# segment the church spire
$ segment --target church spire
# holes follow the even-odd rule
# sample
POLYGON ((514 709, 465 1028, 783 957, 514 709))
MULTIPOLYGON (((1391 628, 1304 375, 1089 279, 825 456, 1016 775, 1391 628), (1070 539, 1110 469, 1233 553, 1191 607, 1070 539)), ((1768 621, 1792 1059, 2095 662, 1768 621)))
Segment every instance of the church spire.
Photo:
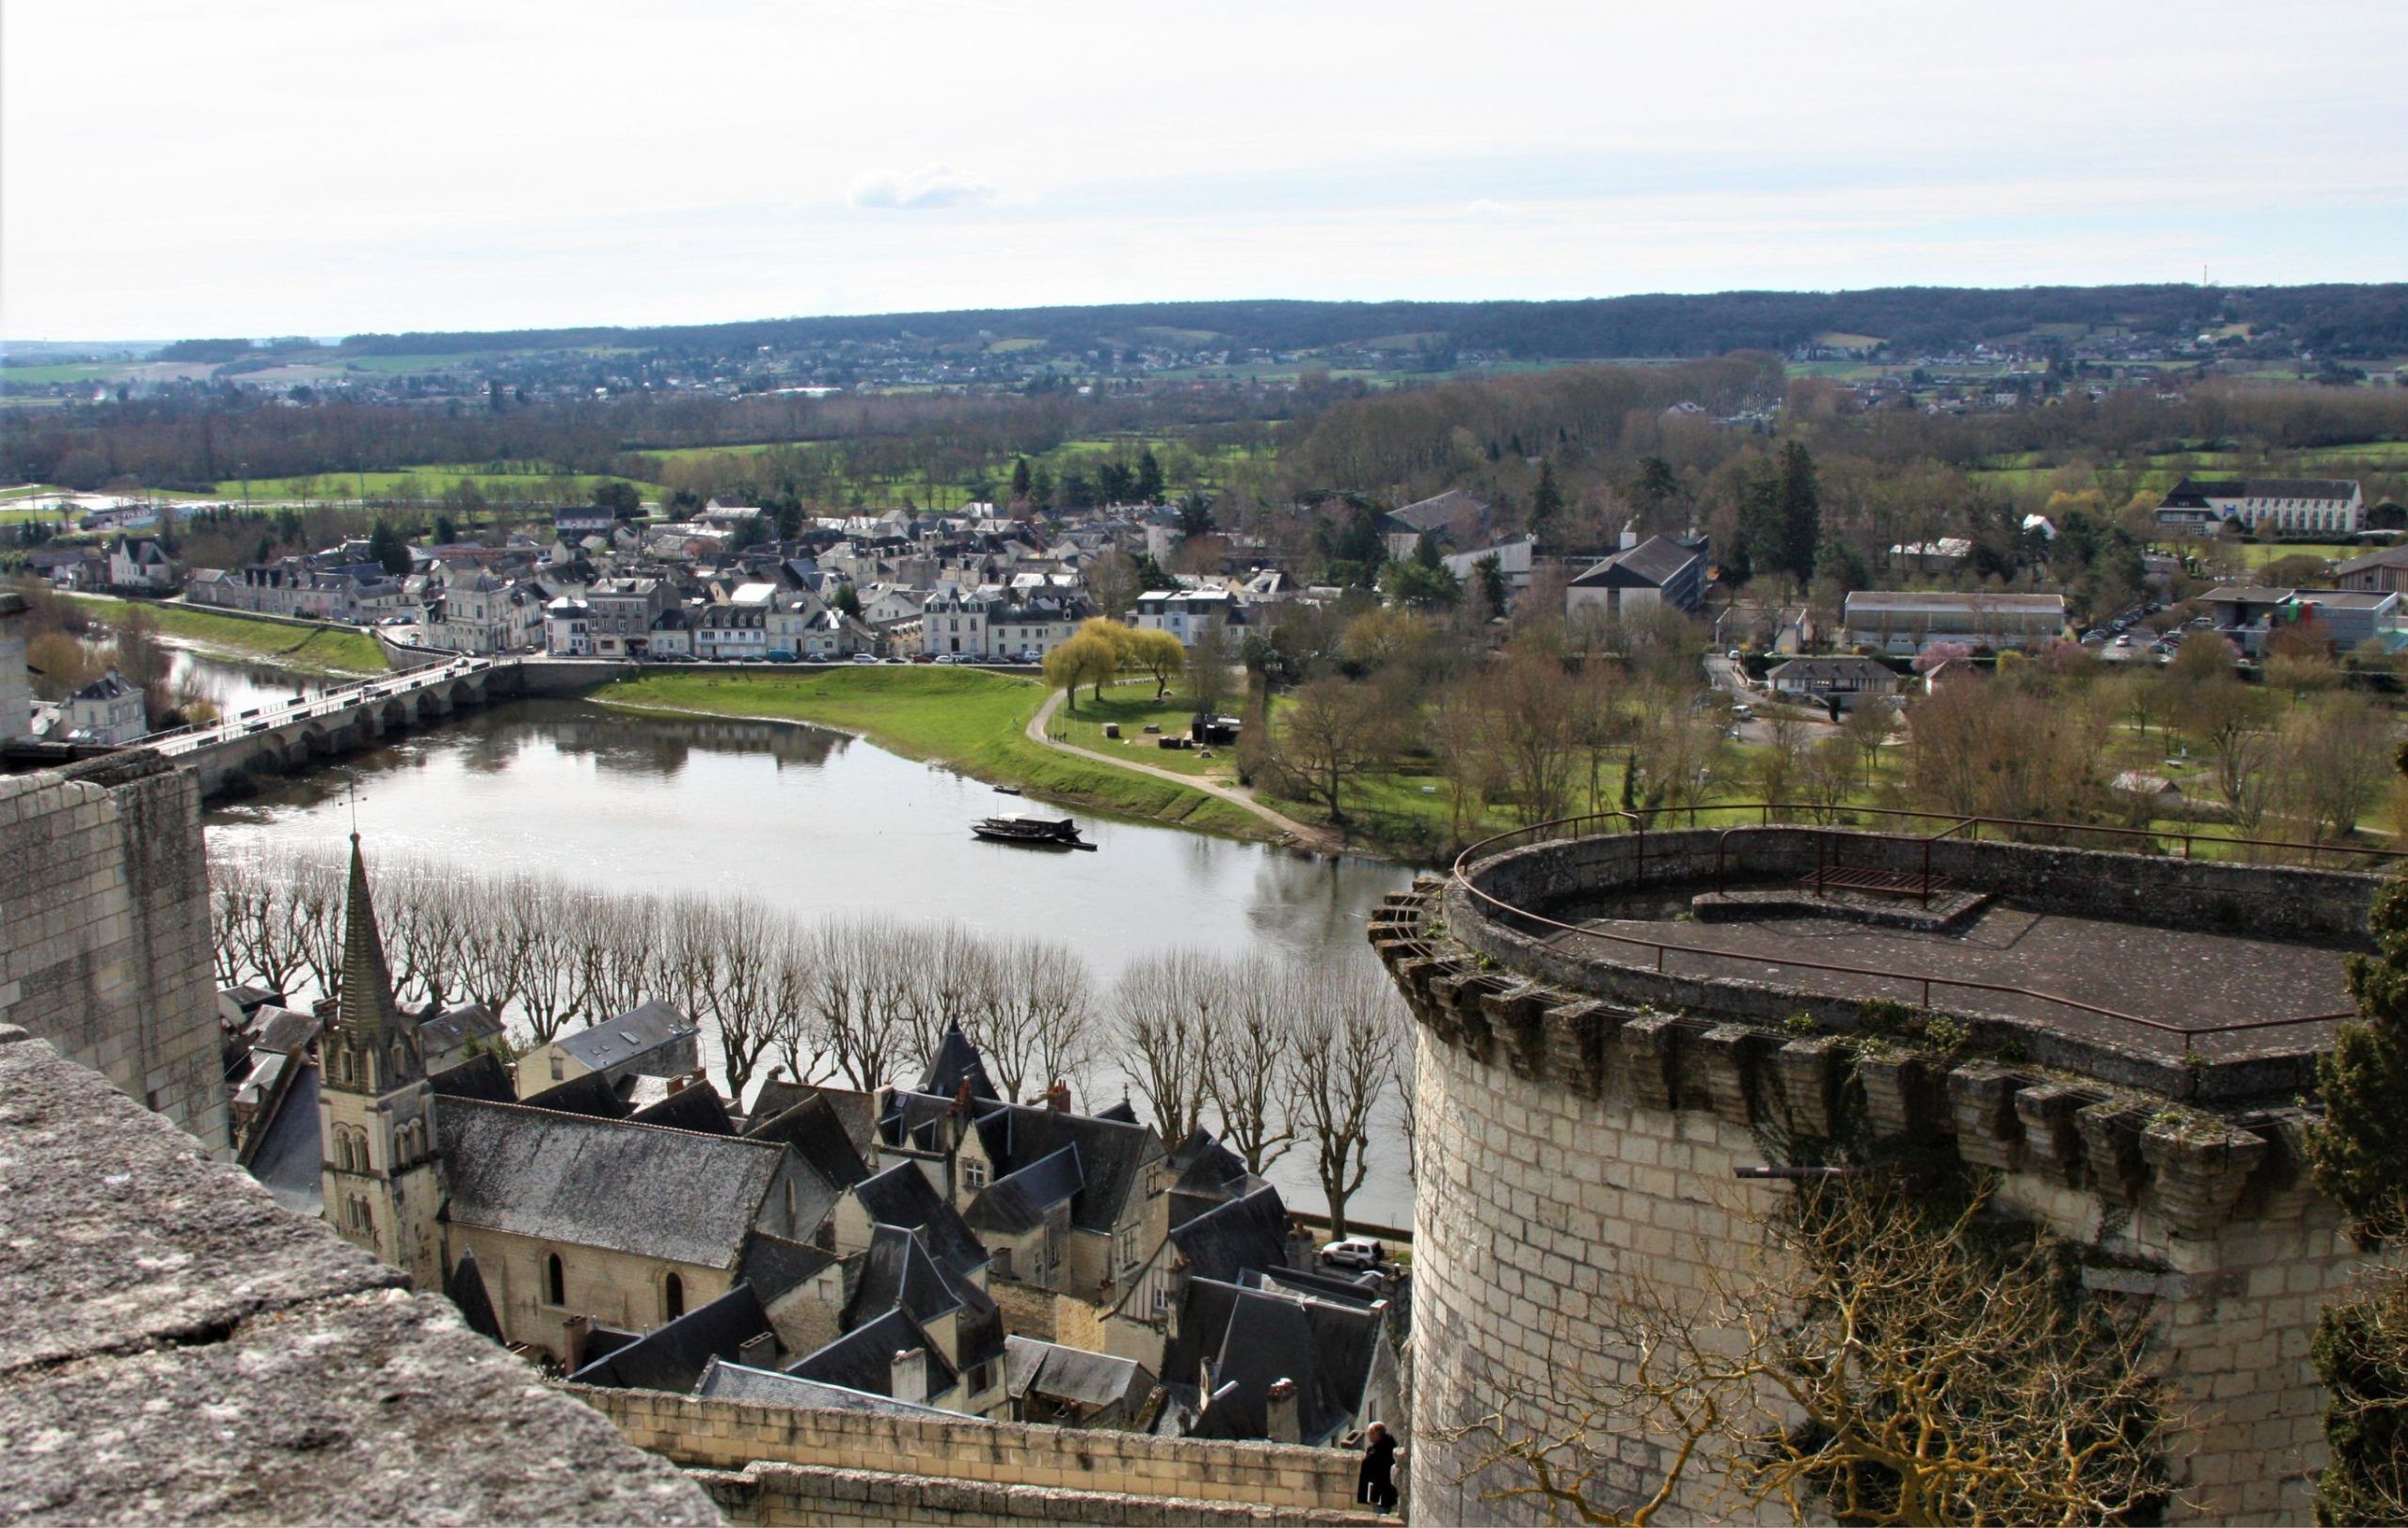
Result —
POLYGON ((344 942, 337 1025, 360 1043, 381 1047, 400 1026, 391 979, 374 914, 358 833, 351 835, 351 852, 345 908, 344 942))

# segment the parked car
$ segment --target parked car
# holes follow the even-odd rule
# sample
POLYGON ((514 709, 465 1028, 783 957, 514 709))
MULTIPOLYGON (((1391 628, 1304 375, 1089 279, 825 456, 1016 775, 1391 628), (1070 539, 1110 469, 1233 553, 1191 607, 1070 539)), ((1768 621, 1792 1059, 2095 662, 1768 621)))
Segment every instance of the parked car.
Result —
POLYGON ((1377 1268, 1386 1259, 1385 1247, 1377 1239, 1366 1236, 1350 1236, 1329 1242, 1320 1249, 1319 1259, 1325 1265, 1361 1269, 1377 1268))
POLYGON ((875 655, 867 653, 857 653, 852 656, 851 661, 860 664, 877 664, 879 661, 875 655))

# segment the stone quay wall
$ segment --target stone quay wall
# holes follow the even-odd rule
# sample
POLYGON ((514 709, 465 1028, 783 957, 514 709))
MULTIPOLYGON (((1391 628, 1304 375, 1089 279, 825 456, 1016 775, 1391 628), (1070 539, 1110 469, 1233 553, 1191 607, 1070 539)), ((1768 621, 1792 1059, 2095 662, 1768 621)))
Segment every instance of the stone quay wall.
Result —
MULTIPOLYGON (((1481 956, 1569 991, 1620 1004, 1683 1010, 1771 1027, 1802 1011, 1831 1030, 1853 1030, 1861 1000, 1820 994, 1739 971, 1761 969, 1759 962, 1726 962, 1734 975, 1686 975, 1657 971, 1653 951, 1594 938, 1567 948, 1546 942, 1560 931, 1503 909, 1576 921, 1583 902, 1647 887, 1710 888, 1719 870, 1733 884, 1812 876, 1822 852, 1851 866, 1920 873, 1925 849, 1919 840, 1823 828, 1772 826, 1579 838, 1513 851, 1470 867, 1465 885, 1450 882, 1443 895, 1449 934, 1481 956)), ((1958 887, 1991 892, 2036 910, 2073 915, 2269 935, 2326 947, 2367 949, 2366 916, 2383 878, 2363 872, 2254 867, 2021 844, 1941 841, 1931 845, 1931 870, 1958 887)), ((1982 992, 1934 981, 1930 1007, 1981 1024, 2005 1027, 2033 1061, 2178 1100, 2226 1105, 2292 1098, 2314 1085, 2312 1052, 2270 1029, 2265 1053, 2202 1070, 2136 1031, 2130 1044, 2094 1026, 2080 1034, 1987 1010, 1982 992)))
POLYGON ((231 1153, 212 963, 209 892, 197 782, 152 753, 130 750, 54 771, 0 778, 0 1020, 52 1041, 67 1058, 92 1068, 224 1155, 231 1153))
POLYGON ((762 1528, 849 1528, 865 1522, 902 1521, 977 1528, 996 1522, 1116 1525, 1119 1528, 1184 1528, 1191 1524, 1345 1524, 1374 1520, 1354 1511, 1266 1506, 1235 1502, 1145 1497, 1117 1493, 888 1474, 873 1471, 756 1463, 739 1472, 691 1472, 732 1522, 762 1528))
MULTIPOLYGON (((1712 1274, 1743 1268, 1760 1247, 1753 1216, 1776 1203, 1779 1185, 1734 1180, 1734 1168, 1775 1161, 1759 1132, 1773 1120, 1827 1135, 1853 1106, 1875 1136, 1946 1144, 1961 1160, 1998 1170, 1998 1203, 2085 1249, 2083 1281, 2092 1287, 2155 1296, 2164 1358, 2185 1415, 2174 1471, 2177 1521, 2302 1521, 2322 1454, 2321 1392, 2306 1355, 2318 1308, 2362 1267, 2335 1209, 2305 1183, 2299 1151, 2306 1117, 2295 1107, 2217 1115, 2039 1065, 1943 1058, 1638 1009, 1532 979, 1466 948, 1440 920, 1440 884, 1427 880, 1374 915, 1370 937, 1418 1021, 1413 1499, 1418 1519, 1436 1522, 1544 1522, 1543 1507, 1493 1495, 1516 1480, 1504 1466, 1482 1469, 1483 1439, 1456 1433, 1496 1414, 1509 1435, 1560 1437, 1579 1426, 1583 1383, 1626 1377, 1634 1356, 1611 1334, 1612 1299, 1637 1275, 1674 1297, 1703 1293, 1712 1274)), ((1670 1459, 1668 1440, 1619 1432, 1594 1440, 1608 1457, 1599 1490, 1625 1508, 1655 1488, 1670 1459)), ((1676 1505, 1684 1514, 1713 1515, 1712 1469, 1694 1472, 1676 1505)))
MULTIPOLYGON (((1351 1510, 1359 1456, 1345 1450, 1160 1438, 1147 1434, 994 1423, 968 1417, 925 1417, 770 1406, 642 1391, 563 1386, 615 1423, 628 1441, 686 1467, 740 1472, 758 1462, 820 1472, 857 1472, 884 1460, 901 1498, 883 1511, 862 1510, 852 1520, 922 1520, 918 1493, 934 1483, 960 1486, 959 1503, 1016 1501, 1006 1491, 1025 1488, 1060 1494, 1063 1504, 1101 1495, 1163 1503, 1236 1504, 1275 1510, 1285 1521, 1299 1514, 1351 1510)), ((816 1480, 832 1493, 839 1488, 825 1475, 794 1474, 768 1494, 768 1521, 817 1520, 774 1506, 780 1492, 799 1493, 816 1480)), ((1052 1520, 1098 1520, 1065 1509, 1052 1520)))

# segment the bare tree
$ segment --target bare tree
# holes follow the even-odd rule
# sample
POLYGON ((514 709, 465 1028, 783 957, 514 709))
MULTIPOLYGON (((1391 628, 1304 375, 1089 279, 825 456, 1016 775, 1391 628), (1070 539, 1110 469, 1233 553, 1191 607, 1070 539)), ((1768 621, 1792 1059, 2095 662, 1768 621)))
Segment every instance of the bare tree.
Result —
POLYGON ((1286 1154, 1299 1137, 1288 1097, 1290 1059, 1295 1046, 1292 1015, 1306 995, 1297 992, 1292 970, 1258 959, 1222 963, 1228 997, 1202 1063, 1202 1087, 1213 1109, 1222 1140, 1258 1175, 1286 1154))
POLYGON ((1705 1265, 1703 1297, 1677 1297, 1642 1276, 1599 1297, 1594 1318, 1607 1342, 1566 1345, 1550 1393, 1519 1397, 1572 1421, 1552 1436, 1517 1431, 1501 1411, 1468 1430, 1489 1445, 1477 1469, 1498 1467, 1508 1483, 1492 1496, 1532 1500, 1586 1523, 1641 1524, 1675 1503, 1717 1520, 1779 1518, 1877 1523, 2109 1522, 2162 1507, 2168 1492, 2159 1456, 2176 1427, 2149 1353, 2147 1306, 2070 1293, 2059 1246, 1986 1217, 1987 1185, 1957 1202, 1882 1178, 1810 1184, 1791 1206, 1750 1218, 1763 1232, 1763 1250, 1739 1268, 1705 1265), (1634 1490, 1608 1482, 1614 1440, 1637 1435, 1662 1440, 1662 1474, 1634 1490))
POLYGON ((711 1011, 717 1021, 729 1097, 740 1104, 760 1060, 774 1040, 777 1027, 775 947, 780 931, 776 920, 759 903, 745 898, 711 907, 716 981, 711 1011))
POLYGON ((882 920, 854 918, 830 922, 820 927, 813 967, 812 1002, 822 1037, 839 1072, 852 1088, 868 1092, 886 1085, 898 1045, 892 1009, 879 999, 879 967, 888 958, 882 920))
POLYGON ((1333 676, 1314 681, 1298 689, 1273 739, 1272 759, 1296 790, 1325 806, 1333 822, 1346 821, 1343 798, 1346 788, 1392 755, 1396 740, 1395 720, 1372 687, 1333 676))
POLYGON ((1860 756, 1861 767, 1861 785, 1869 789, 1873 785, 1881 752, 1888 742, 1895 724, 1896 711, 1885 698, 1862 697, 1842 723, 1841 735, 1860 756))
POLYGON ((1288 1067, 1288 1091, 1314 1150, 1316 1172, 1327 1201, 1333 1236, 1347 1235, 1346 1208, 1367 1176, 1373 1111, 1393 1079, 1396 1048, 1406 1024, 1396 990, 1374 972, 1354 965, 1337 969, 1313 965, 1299 972, 1296 982, 1300 997, 1294 1043, 1288 1067))
POLYGON ((2323 841, 2343 841, 2354 831, 2358 820, 2373 808, 2391 775, 2392 731, 2360 697, 2338 693, 2297 708, 2282 729, 2282 752, 2289 761, 2293 799, 2309 819, 2314 836, 2323 841))
POLYGON ((549 1043, 580 1003, 584 990, 577 919, 566 915, 577 901, 565 886, 551 879, 516 878, 499 914, 510 926, 509 942, 519 953, 520 968, 515 992, 520 1015, 534 1044, 549 1043))
POLYGON ((1113 995, 1128 1050, 1123 1061, 1133 1086, 1146 1101, 1166 1146, 1178 1146, 1199 1125, 1205 1098, 1206 1059, 1217 1043, 1217 1027, 1225 999, 1222 972, 1213 959, 1190 949, 1176 949, 1137 958, 1127 965, 1116 982, 1113 995))
POLYGON ((777 928, 767 959, 770 965, 769 1034, 788 1075, 798 1082, 816 1082, 823 1076, 829 1058, 828 1036, 819 1023, 815 998, 818 978, 819 945, 814 931, 790 918, 777 928))
POLYGON ((1095 1058, 1096 1042, 1091 979, 1085 963, 1068 945, 1030 938, 1015 943, 1000 954, 996 979, 972 1038, 980 1045, 995 1084, 1011 1099, 1024 1102, 1055 1080, 1081 1086, 1095 1058))

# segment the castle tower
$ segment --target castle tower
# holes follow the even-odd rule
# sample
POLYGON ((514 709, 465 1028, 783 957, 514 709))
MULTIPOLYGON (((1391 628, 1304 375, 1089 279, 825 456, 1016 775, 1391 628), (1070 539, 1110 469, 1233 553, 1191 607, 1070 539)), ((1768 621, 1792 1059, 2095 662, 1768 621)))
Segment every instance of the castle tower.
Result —
POLYGON ((341 990, 335 1018, 321 1042, 322 1188, 325 1218, 341 1235, 408 1272, 420 1289, 440 1289, 442 1268, 435 1219, 440 1195, 433 1151, 432 1090, 428 1083, 416 1022, 399 1010, 374 915, 358 835, 352 835, 341 990))

